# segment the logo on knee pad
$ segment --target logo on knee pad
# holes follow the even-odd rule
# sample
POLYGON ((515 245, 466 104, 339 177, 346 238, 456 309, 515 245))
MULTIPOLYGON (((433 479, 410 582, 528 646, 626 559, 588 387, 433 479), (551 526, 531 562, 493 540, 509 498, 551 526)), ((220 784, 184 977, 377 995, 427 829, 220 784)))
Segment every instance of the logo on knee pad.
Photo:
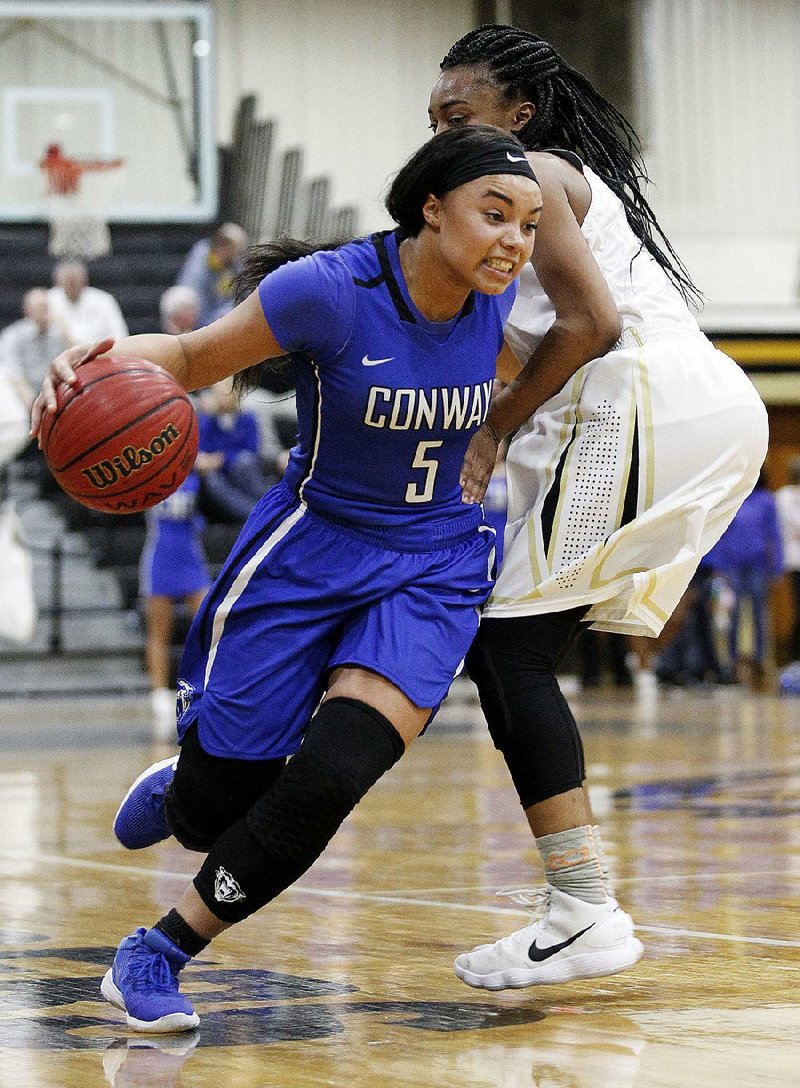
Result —
POLYGON ((238 883, 229 872, 220 866, 216 871, 215 876, 215 899, 220 902, 233 903, 246 898, 245 894, 242 890, 238 883))

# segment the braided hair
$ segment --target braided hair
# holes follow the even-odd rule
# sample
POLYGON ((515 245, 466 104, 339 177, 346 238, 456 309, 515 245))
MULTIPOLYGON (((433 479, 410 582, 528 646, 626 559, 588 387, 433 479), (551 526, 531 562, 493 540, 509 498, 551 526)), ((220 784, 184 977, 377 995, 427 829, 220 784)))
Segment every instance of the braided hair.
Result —
POLYGON ((667 273, 686 301, 700 301, 701 295, 659 224, 641 188, 649 181, 638 136, 626 118, 596 90, 586 76, 571 67, 549 43, 534 34, 512 26, 486 24, 464 35, 453 45, 439 66, 444 70, 465 66, 485 65, 508 99, 526 98, 537 106, 533 118, 516 134, 527 150, 562 148, 575 152, 603 179, 622 202, 629 225, 646 250, 667 273))

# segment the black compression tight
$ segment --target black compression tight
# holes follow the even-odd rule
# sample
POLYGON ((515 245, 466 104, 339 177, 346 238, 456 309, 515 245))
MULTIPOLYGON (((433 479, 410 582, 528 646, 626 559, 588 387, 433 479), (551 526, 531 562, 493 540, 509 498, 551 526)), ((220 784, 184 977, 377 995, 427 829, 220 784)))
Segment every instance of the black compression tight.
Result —
POLYGON ((582 785, 585 775, 583 747, 576 722, 556 680, 555 671, 580 631, 580 624, 588 609, 580 608, 554 613, 510 619, 483 619, 466 661, 468 671, 478 688, 481 704, 495 747, 502 751, 524 809, 582 785))

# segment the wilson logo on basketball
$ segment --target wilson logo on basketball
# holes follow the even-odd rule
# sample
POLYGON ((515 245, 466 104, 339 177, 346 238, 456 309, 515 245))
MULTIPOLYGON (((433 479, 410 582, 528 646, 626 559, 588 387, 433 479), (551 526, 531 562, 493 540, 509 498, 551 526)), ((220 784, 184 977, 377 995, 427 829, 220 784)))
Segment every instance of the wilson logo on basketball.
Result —
POLYGON ((157 457, 162 454, 181 436, 174 424, 168 424, 160 433, 152 438, 147 446, 138 448, 129 445, 124 447, 120 454, 110 459, 105 459, 81 471, 94 488, 103 489, 116 483, 120 478, 125 479, 152 462, 157 457))

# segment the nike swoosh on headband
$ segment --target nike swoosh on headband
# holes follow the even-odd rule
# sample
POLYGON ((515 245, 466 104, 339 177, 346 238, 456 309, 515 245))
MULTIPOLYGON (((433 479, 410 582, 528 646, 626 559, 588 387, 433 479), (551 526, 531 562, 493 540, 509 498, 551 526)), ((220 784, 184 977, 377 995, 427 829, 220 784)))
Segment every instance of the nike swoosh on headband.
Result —
POLYGON ((535 940, 530 946, 528 954, 530 959, 535 962, 542 962, 570 945, 589 930, 596 923, 592 923, 584 929, 574 934, 566 940, 543 949, 538 948, 535 940))
POLYGON ((513 157, 508 151, 506 154, 508 160, 512 162, 523 162, 527 161, 526 156, 518 157, 513 157))

